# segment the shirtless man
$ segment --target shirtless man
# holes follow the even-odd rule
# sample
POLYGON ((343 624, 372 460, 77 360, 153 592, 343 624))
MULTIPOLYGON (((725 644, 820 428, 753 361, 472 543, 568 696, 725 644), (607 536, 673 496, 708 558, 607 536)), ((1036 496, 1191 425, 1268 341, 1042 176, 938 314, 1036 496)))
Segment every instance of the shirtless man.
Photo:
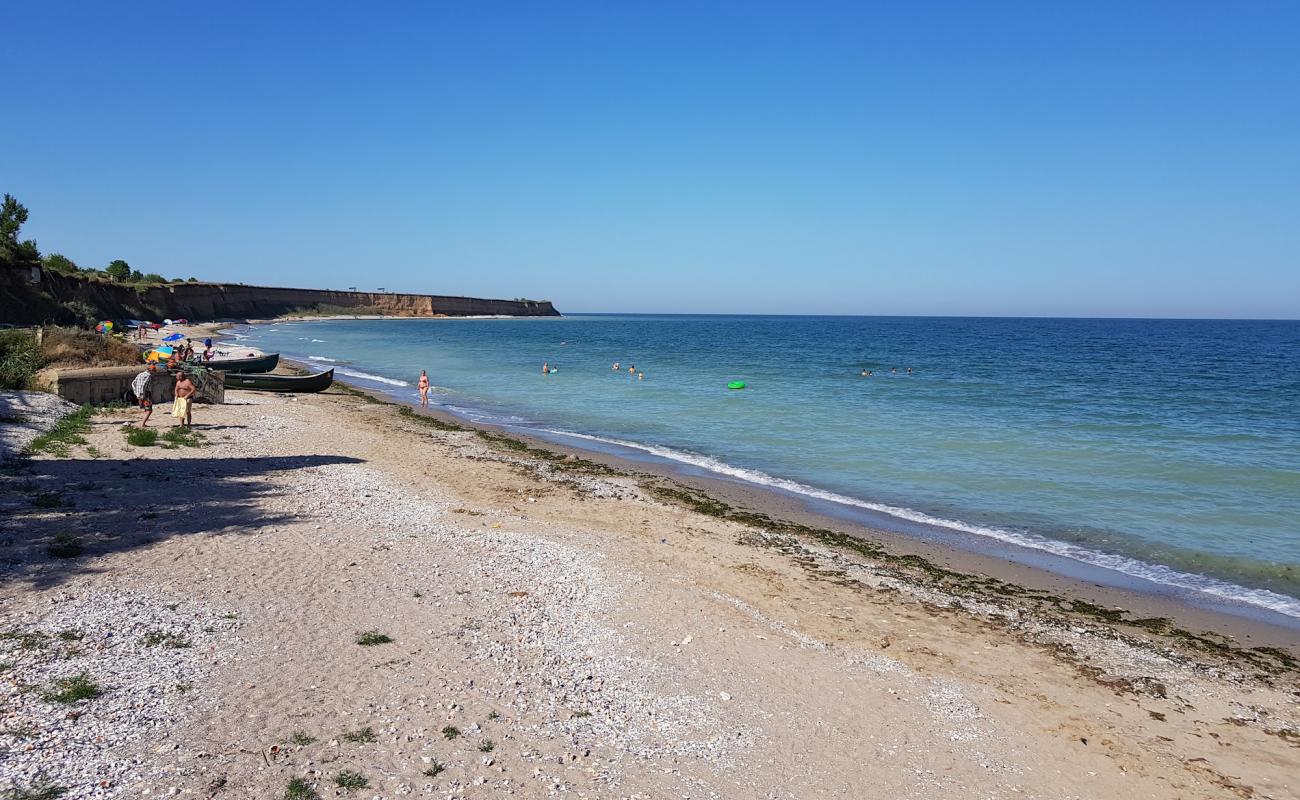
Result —
POLYGON ((430 383, 427 375, 427 371, 422 370, 418 383, 418 389, 421 400, 421 407, 428 407, 428 395, 430 387, 430 383))
POLYGON ((172 415, 179 420, 181 427, 192 428, 192 412, 193 398, 197 389, 187 373, 182 372, 178 377, 175 388, 175 399, 172 415))

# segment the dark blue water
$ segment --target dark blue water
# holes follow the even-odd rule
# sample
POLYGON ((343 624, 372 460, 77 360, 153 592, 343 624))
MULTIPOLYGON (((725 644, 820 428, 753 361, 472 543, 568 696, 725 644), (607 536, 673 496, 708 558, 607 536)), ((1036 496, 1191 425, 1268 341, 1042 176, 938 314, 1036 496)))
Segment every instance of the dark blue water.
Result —
POLYGON ((961 536, 1009 542, 1155 581, 1300 617, 1300 467, 1300 321, 1226 321, 682 316, 590 316, 519 320, 352 320, 290 323, 252 329, 250 344, 302 358, 335 359, 342 376, 384 378, 386 387, 409 399, 420 369, 429 369, 438 403, 464 415, 631 446, 728 476, 949 529, 961 536), (560 367, 556 374, 541 375, 543 361, 560 367), (725 388, 732 379, 748 383, 742 392, 725 388), (627 375, 628 364, 645 373, 643 381, 627 375))

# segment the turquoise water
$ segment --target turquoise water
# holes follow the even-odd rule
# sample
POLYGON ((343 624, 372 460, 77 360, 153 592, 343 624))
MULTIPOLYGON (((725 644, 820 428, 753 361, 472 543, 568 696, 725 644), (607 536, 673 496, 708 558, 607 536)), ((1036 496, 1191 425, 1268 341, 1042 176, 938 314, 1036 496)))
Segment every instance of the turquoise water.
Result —
POLYGON ((420 368, 430 371, 434 403, 460 415, 551 435, 574 434, 593 448, 624 448, 730 478, 766 485, 816 501, 941 530, 973 545, 994 542, 1092 565, 1158 584, 1300 617, 1300 476, 1300 322, 921 318, 673 316, 580 316, 552 319, 306 321, 255 327, 239 333, 260 348, 338 368, 338 376, 412 399, 420 368), (613 361, 645 371, 643 382, 610 370, 613 361), (749 384, 742 392, 725 389, 737 378, 749 384), (554 375, 541 374, 543 361, 559 367, 554 375))

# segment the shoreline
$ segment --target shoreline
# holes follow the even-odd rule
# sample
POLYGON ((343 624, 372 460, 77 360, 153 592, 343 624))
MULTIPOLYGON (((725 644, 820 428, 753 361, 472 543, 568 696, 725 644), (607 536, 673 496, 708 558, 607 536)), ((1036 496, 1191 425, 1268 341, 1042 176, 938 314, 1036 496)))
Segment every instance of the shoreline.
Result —
MULTIPOLYGON (((32 458, 16 475, 0 474, 0 502, 13 512, 0 525, 14 543, 0 585, 6 728, 25 732, 0 778, 0 788, 35 789, 41 780, 72 788, 69 798, 284 796, 286 782, 303 781, 325 796, 339 774, 358 774, 381 797, 778 797, 1109 797, 1127 793, 1162 800, 1294 797, 1293 763, 1300 722, 1293 695, 1300 660, 1286 651, 1153 624, 1126 626, 1101 605, 946 568, 939 562, 719 499, 672 477, 455 421, 341 383, 324 393, 299 395, 230 390, 227 403, 196 408, 194 434, 139 447, 123 433, 139 411, 108 408, 95 415, 70 453, 32 458), (83 674, 102 694, 69 707, 47 700, 52 681, 83 674)), ((163 413, 155 426, 170 435, 173 421, 163 413)))
MULTIPOLYGON (((870 523, 852 509, 829 501, 819 501, 781 489, 730 477, 661 458, 640 458, 556 439, 511 426, 470 420, 438 408, 418 409, 418 403, 397 398, 397 391, 352 385, 336 376, 335 382, 370 395, 464 427, 504 433, 525 441, 529 446, 585 459, 633 475, 642 473, 668 479, 722 501, 742 511, 768 515, 793 524, 830 531, 886 547, 892 553, 923 558, 949 571, 978 573, 1028 589, 1075 597, 1108 610, 1124 609, 1129 619, 1167 618, 1184 631, 1211 631, 1252 645, 1282 646, 1300 655, 1300 620, 1267 608, 1155 582, 1060 555, 995 540, 978 539, 957 543, 958 533, 889 517, 894 526, 870 523)), ((268 324, 355 318, 347 317, 290 317, 213 324, 212 336, 240 324, 268 324)), ((283 358, 281 362, 318 372, 322 364, 283 358)))

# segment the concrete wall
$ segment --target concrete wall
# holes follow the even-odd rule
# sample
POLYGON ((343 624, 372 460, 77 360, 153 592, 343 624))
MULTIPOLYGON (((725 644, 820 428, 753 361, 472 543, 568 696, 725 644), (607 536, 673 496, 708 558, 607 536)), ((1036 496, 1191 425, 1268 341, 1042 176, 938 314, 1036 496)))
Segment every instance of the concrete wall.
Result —
MULTIPOLYGON (((43 383, 52 393, 79 405, 89 404, 102 405, 118 401, 134 402, 134 396, 130 389, 133 379, 145 368, 141 365, 129 366, 64 370, 56 370, 43 377, 43 383)), ((152 385, 152 398, 155 403, 169 403, 173 398, 173 376, 160 370, 152 385)), ((224 403, 224 372, 212 371, 215 385, 212 392, 202 398, 211 402, 224 403)))

